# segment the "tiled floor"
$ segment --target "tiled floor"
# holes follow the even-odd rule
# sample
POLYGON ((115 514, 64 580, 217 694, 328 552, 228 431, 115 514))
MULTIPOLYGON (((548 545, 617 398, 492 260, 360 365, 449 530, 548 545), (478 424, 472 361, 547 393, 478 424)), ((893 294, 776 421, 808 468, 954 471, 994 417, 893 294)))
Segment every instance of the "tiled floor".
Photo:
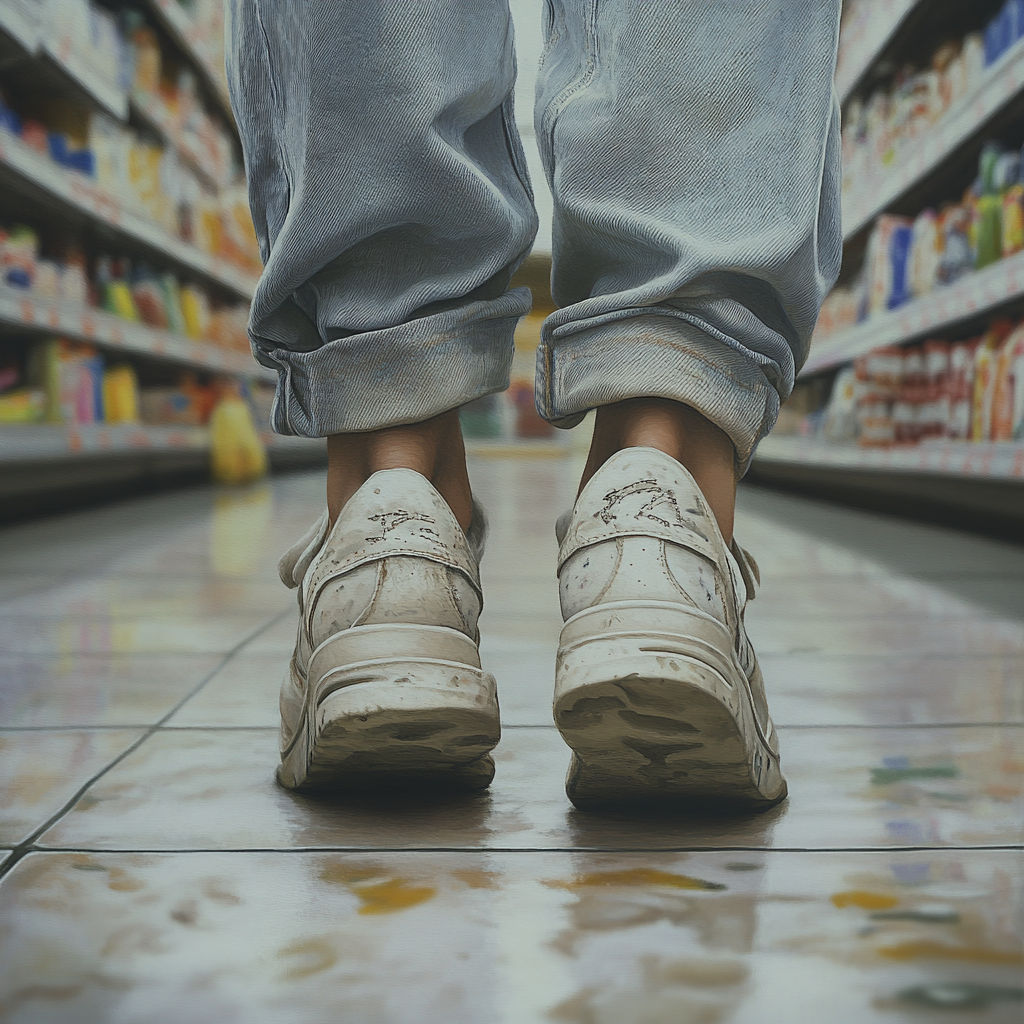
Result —
POLYGON ((1024 549, 750 489, 742 493, 738 537, 759 559, 766 585, 749 613, 782 739, 791 800, 758 819, 646 817, 576 813, 561 790, 568 756, 548 714, 558 618, 552 521, 573 498, 571 461, 477 459, 471 472, 493 520, 485 573, 484 659, 499 681, 505 728, 492 790, 469 798, 301 799, 274 785, 276 691, 293 637, 292 597, 275 579, 276 554, 319 513, 322 485, 316 475, 290 477, 235 495, 196 490, 55 519, 0 532, 0 874, 0 1021, 88 1024, 240 1024, 569 1022, 573 1024, 869 1024, 876 1021, 1017 1022, 1024 1016, 1024 549))

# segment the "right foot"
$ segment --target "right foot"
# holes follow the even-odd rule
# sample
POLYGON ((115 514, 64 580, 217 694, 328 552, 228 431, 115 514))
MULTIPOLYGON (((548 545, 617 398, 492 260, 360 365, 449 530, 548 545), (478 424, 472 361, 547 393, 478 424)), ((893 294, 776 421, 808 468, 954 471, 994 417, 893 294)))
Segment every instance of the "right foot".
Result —
POLYGON ((279 568, 283 582, 298 589, 300 617, 296 649, 281 692, 281 763, 276 774, 281 785, 298 789, 437 784, 485 789, 495 770, 489 753, 500 737, 495 680, 480 667, 477 621, 482 605, 478 566, 483 540, 482 512, 476 507, 467 538, 446 501, 425 477, 411 469, 388 469, 373 474, 346 503, 332 528, 326 511, 311 531, 282 557, 279 568))
POLYGON ((574 753, 566 784, 567 796, 580 808, 612 803, 687 801, 765 809, 784 799, 788 790, 780 771, 777 739, 768 712, 761 674, 742 621, 745 602, 753 596, 758 573, 751 558, 734 543, 726 545, 713 514, 692 476, 679 462, 653 447, 628 447, 609 458, 587 483, 570 515, 559 521, 559 581, 564 622, 557 659, 554 711, 557 727, 574 753))

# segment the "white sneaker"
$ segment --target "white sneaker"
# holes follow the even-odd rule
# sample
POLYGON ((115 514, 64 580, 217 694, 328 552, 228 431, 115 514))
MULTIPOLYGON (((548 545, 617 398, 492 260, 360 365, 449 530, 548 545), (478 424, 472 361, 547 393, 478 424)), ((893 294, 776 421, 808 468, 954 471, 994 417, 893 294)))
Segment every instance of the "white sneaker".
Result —
POLYGON ((736 543, 727 548, 712 512, 688 470, 666 454, 653 448, 626 448, 609 459, 590 480, 572 509, 558 523, 560 599, 564 620, 557 659, 554 716, 562 736, 574 752, 566 784, 567 795, 578 806, 656 798, 730 803, 763 809, 784 799, 787 791, 780 769, 777 739, 768 712, 761 673, 743 624, 744 607, 759 579, 755 563, 736 543))
POLYGON ((480 669, 477 620, 483 604, 478 567, 485 531, 481 510, 476 505, 468 539, 445 501, 424 476, 405 468, 374 473, 348 502, 328 535, 326 514, 278 563, 282 581, 298 590, 300 617, 296 649, 281 692, 281 762, 276 777, 287 788, 355 788, 372 784, 453 783, 470 788, 486 788, 495 773, 489 751, 498 743, 500 731, 495 679, 480 669))

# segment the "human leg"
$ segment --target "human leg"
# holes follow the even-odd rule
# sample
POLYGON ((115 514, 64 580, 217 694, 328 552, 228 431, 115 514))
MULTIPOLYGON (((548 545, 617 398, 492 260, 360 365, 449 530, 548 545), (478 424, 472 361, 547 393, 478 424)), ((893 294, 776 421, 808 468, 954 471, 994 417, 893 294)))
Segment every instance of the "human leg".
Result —
POLYGON ((538 408, 557 425, 572 426, 590 408, 598 408, 594 439, 575 509, 559 523, 559 580, 564 618, 556 673, 555 718, 574 755, 566 790, 579 806, 611 799, 682 798, 768 807, 786 795, 760 671, 742 622, 758 581, 757 565, 732 539, 735 482, 773 422, 805 357, 821 299, 837 275, 841 251, 838 202, 838 113, 831 87, 838 28, 838 2, 642 0, 553 0, 548 4, 550 41, 538 94, 537 131, 555 201, 553 294, 560 309, 547 320, 538 354, 538 408))
POLYGON ((328 511, 280 563, 282 580, 299 589, 300 624, 295 656, 282 692, 282 782, 287 786, 334 785, 368 778, 455 775, 470 785, 486 784, 493 769, 486 752, 498 740, 493 678, 480 670, 476 622, 481 603, 478 567, 483 524, 472 510, 456 407, 507 386, 514 326, 531 301, 525 289, 508 289, 511 275, 531 245, 537 221, 511 108, 515 69, 507 0, 466 5, 454 0, 317 4, 232 0, 228 19, 229 81, 246 160, 251 205, 265 267, 253 301, 249 330, 256 359, 280 372, 272 425, 281 433, 329 437, 328 511))

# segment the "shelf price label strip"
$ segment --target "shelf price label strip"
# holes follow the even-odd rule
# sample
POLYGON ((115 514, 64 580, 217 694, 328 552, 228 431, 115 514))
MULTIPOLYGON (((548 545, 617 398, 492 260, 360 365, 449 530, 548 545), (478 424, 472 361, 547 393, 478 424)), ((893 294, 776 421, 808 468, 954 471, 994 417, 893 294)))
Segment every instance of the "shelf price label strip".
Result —
POLYGON ((1024 253, 1019 253, 971 274, 948 286, 941 286, 931 293, 922 296, 891 312, 879 314, 859 324, 825 337, 812 346, 811 354, 801 373, 802 378, 842 364, 881 346, 904 342, 946 328, 1024 296, 1024 253))
POLYGON ((1024 483, 1024 442, 971 442, 929 441, 913 446, 876 448, 834 443, 813 438, 769 437, 758 448, 756 459, 767 462, 834 467, 848 469, 878 469, 893 472, 914 472, 958 477, 964 476, 1024 483))

